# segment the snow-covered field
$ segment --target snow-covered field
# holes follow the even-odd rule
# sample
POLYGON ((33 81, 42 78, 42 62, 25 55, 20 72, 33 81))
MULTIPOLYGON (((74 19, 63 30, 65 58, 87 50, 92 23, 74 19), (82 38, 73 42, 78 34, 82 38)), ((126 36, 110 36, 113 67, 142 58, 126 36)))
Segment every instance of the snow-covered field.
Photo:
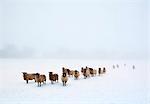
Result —
POLYGON ((0 81, 1 79, 0 88, 0 104, 24 104, 28 103, 28 104, 32 103, 37 104, 60 104, 58 103, 65 104, 146 104, 150 103, 148 99, 148 78, 147 61, 121 61, 93 60, 56 60, 36 59, 32 60, 26 59, 0 59, 0 81), (80 71, 81 67, 89 66, 90 67, 96 68, 105 66, 107 71, 105 75, 93 77, 84 80, 82 75, 79 80, 74 80, 74 78, 70 77, 66 87, 62 86, 61 80, 60 82, 52 85, 48 79, 48 72, 51 71, 61 74, 62 68, 63 66, 72 69, 76 69, 80 71), (47 83, 41 87, 37 87, 37 84, 30 80, 28 85, 23 79, 22 74, 23 71, 29 72, 37 72, 41 73, 46 74, 47 78, 47 83), (119 64, 119 68, 112 69, 112 65, 119 64), (132 65, 135 65, 135 69, 133 71, 132 65), (123 65, 126 64, 126 66, 123 65))

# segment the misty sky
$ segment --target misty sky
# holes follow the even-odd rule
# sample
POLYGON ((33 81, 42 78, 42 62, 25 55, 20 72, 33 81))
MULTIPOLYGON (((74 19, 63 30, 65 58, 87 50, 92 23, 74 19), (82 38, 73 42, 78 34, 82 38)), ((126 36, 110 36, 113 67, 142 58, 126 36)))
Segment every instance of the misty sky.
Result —
POLYGON ((75 0, 71 1, 67 0, 1 0, 0 5, 0 58, 31 58, 35 57, 46 58, 60 58, 93 59, 146 59, 148 55, 148 45, 147 22, 147 9, 146 0, 82 0, 75 0))

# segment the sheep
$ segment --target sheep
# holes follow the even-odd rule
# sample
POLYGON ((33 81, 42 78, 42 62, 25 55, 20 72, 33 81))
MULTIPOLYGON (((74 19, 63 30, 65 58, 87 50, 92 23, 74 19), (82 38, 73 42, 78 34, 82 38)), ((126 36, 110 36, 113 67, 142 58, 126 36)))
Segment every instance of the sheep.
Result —
POLYGON ((58 74, 54 74, 55 77, 58 84, 59 76, 58 74))
POLYGON ((73 78, 74 71, 63 67, 62 70, 62 72, 67 74, 70 78, 71 75, 73 78))
POLYGON ((67 75, 71 76, 69 75, 70 71, 70 70, 66 68, 62 67, 62 72, 67 74, 67 75))
POLYGON ((74 70, 70 70, 69 72, 69 76, 72 76, 72 78, 74 74, 74 70))
POLYGON ((106 69, 107 68, 103 67, 103 73, 106 73, 106 69))
POLYGON ((67 73, 70 77, 70 70, 69 69, 65 69, 67 70, 67 73))
POLYGON ((66 84, 68 80, 67 74, 65 73, 63 73, 61 77, 62 83, 63 81, 63 86, 66 86, 66 84))
POLYGON ((96 76, 97 72, 97 70, 92 68, 88 68, 87 67, 85 68, 89 69, 90 73, 92 77, 95 76, 96 76))
MULTIPOLYGON (((92 77, 94 76, 93 69, 92 68, 88 68, 92 77)), ((87 67, 86 68, 87 70, 87 67)))
POLYGON ((83 74, 85 80, 87 77, 86 73, 86 69, 83 69, 83 74))
POLYGON ((93 69, 93 75, 96 76, 97 74, 97 70, 95 69, 93 69))
POLYGON ((90 77, 90 71, 88 67, 84 68, 83 68, 80 70, 84 72, 83 73, 84 79, 87 79, 85 78, 90 77))
POLYGON ((86 69, 86 76, 89 77, 90 77, 90 73, 89 69, 86 69))
POLYGON ((81 67, 81 73, 83 73, 84 69, 85 68, 81 67))
POLYGON ((80 71, 75 70, 74 73, 75 80, 76 79, 78 79, 80 75, 79 72, 80 71))
POLYGON ((26 72, 22 72, 23 74, 23 79, 27 81, 26 82, 28 85, 28 81, 31 80, 35 80, 36 83, 35 77, 35 73, 31 73, 29 74, 26 72))
POLYGON ((102 72, 100 71, 102 71, 100 67, 98 70, 98 72, 99 76, 102 72))
POLYGON ((68 74, 68 70, 66 68, 62 67, 62 72, 68 74))
POLYGON ((87 72, 89 70, 90 73, 92 77, 95 76, 96 76, 97 72, 97 70, 92 68, 90 68, 86 66, 87 72))
POLYGON ((49 72, 49 79, 53 85, 53 81, 57 82, 56 81, 58 82, 58 74, 53 74, 53 72, 49 72))
POLYGON ((46 76, 45 75, 41 75, 38 73, 35 74, 35 79, 38 84, 38 86, 41 86, 42 81, 44 85, 44 82, 46 85, 46 76))

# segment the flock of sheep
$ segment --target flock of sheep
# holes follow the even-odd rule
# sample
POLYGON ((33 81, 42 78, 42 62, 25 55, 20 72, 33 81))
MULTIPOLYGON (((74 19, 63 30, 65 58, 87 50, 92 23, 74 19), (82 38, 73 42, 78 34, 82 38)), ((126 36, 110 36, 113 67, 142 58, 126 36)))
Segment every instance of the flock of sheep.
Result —
MULTIPOLYGON (((29 80, 36 80, 34 81, 38 83, 38 86, 41 86, 41 83, 46 84, 46 75, 44 75, 37 73, 30 73, 30 74, 26 72, 22 72, 23 74, 24 81, 25 79, 27 84, 29 80)), ((86 66, 84 69, 82 66, 81 70, 81 74, 84 76, 84 80, 85 79, 89 77, 93 77, 97 75, 98 72, 98 76, 99 75, 106 73, 106 69, 105 67, 101 68, 98 68, 98 70, 91 68, 86 66)), ((67 68, 62 67, 62 71, 61 80, 63 84, 63 86, 66 86, 67 80, 68 82, 68 77, 72 76, 73 77, 76 79, 78 79, 80 75, 80 72, 77 70, 71 70, 67 68)), ((53 85, 54 82, 58 82, 59 78, 59 75, 55 73, 51 72, 49 72, 49 79, 53 85)), ((115 67, 115 65, 113 65, 113 69, 114 69, 116 68, 114 67, 119 68, 119 67, 118 63, 115 67)), ((135 67, 133 64, 132 68, 135 69, 135 67)), ((123 65, 126 66, 126 64, 123 65)))
MULTIPOLYGON (((46 84, 46 75, 41 74, 37 73, 32 73, 22 72, 23 74, 23 79, 27 81, 26 82, 27 84, 29 80, 35 80, 36 83, 38 83, 38 86, 41 86, 41 83, 46 84)), ((72 76, 73 77, 77 80, 79 78, 80 74, 81 73, 77 70, 71 70, 67 68, 62 67, 62 71, 61 80, 63 84, 63 86, 66 86, 67 80, 68 82, 68 77, 72 76)), ((98 68, 98 70, 91 68, 86 66, 84 69, 82 66, 81 71, 81 72, 84 77, 85 80, 87 77, 93 77, 97 75, 97 71, 98 73, 98 75, 106 73, 106 69, 105 67, 101 68, 98 68)), ((49 79, 53 85, 54 82, 58 82, 59 78, 59 75, 55 73, 51 72, 49 72, 49 79)))

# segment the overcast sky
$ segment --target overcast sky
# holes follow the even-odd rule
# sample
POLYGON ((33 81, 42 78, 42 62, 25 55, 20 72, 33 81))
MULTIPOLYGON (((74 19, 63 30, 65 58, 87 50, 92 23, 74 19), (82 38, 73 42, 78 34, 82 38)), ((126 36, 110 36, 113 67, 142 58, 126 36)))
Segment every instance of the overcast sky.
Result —
POLYGON ((147 19, 147 4, 146 0, 82 0, 72 0, 74 1, 66 0, 0 0, 0 58, 33 58, 31 57, 48 58, 83 59, 146 59, 148 56, 148 48, 147 19))

